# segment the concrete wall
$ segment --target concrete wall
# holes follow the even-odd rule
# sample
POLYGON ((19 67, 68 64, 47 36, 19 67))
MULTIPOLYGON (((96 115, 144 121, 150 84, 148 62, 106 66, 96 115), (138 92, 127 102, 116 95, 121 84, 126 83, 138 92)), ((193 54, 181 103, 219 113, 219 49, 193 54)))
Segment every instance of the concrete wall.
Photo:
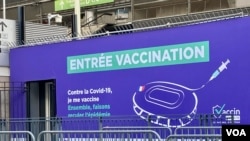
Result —
POLYGON ((177 5, 167 5, 155 7, 149 8, 151 7, 140 9, 136 9, 134 10, 134 14, 135 20, 151 18, 163 17, 165 16, 176 15, 187 14, 188 10, 187 12, 187 5, 185 4, 179 4, 177 5))
POLYGON ((4 67, 0 66, 0 82, 3 82, 5 80, 9 80, 5 78, 5 77, 9 77, 10 76, 10 72, 9 67, 4 67), (2 80, 1 77, 4 77, 5 79, 2 80))
POLYGON ((236 7, 246 7, 250 6, 250 0, 236 0, 236 7))
POLYGON ((0 118, 2 119, 9 118, 9 78, 10 80, 9 76, 2 76, 2 74, 10 73, 6 71, 8 70, 4 68, 2 68, 0 67, 0 74, 1 72, 0 77, 0 118))

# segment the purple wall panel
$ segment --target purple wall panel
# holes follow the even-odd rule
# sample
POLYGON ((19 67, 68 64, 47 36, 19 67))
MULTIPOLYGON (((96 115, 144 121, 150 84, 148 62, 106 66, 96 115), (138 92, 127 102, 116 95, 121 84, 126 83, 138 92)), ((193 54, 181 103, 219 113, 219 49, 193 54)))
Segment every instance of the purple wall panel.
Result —
MULTIPOLYGON (((183 120, 183 124, 189 124, 192 120, 192 116, 199 114, 214 114, 215 118, 219 118, 222 114, 235 114, 236 122, 243 123, 249 123, 250 115, 249 116, 250 80, 250 61, 249 56, 250 38, 250 17, 241 18, 174 28, 149 31, 90 39, 28 47, 12 49, 10 55, 11 81, 20 81, 24 82, 51 79, 56 79, 57 103, 57 115, 65 117, 87 117, 125 115, 137 115, 143 118, 149 115, 158 116, 159 120, 170 119, 173 114, 183 114, 184 116, 176 116, 172 118, 188 118, 188 122, 183 120), (112 70, 67 74, 67 57, 94 54, 98 55, 112 53, 114 56, 121 51, 125 53, 126 51, 135 52, 141 49, 149 49, 156 47, 163 46, 167 48, 176 47, 189 43, 204 42, 208 42, 209 49, 208 54, 209 60, 204 62, 176 64, 145 67, 140 67, 112 70), (218 75, 215 79, 209 81, 210 76, 214 77, 218 75), (227 60, 231 62, 224 66, 227 60), (227 68, 221 71, 226 66, 227 68)), ((167 126, 181 125, 181 123, 174 123, 170 120, 167 126)), ((161 124, 159 121, 155 124, 161 124)))

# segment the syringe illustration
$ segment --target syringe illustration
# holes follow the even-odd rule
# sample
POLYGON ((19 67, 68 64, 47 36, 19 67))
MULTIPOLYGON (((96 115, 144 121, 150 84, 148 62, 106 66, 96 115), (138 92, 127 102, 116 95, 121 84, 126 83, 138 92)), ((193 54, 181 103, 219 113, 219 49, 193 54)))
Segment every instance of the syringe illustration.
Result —
POLYGON ((227 69, 227 66, 230 62, 229 58, 228 60, 227 58, 226 62, 222 62, 222 63, 219 67, 211 76, 209 80, 210 81, 216 78, 223 70, 227 69))
POLYGON ((198 98, 197 94, 198 90, 203 89, 206 85, 217 77, 220 73, 226 69, 228 64, 231 62, 228 58, 226 61, 222 62, 222 64, 216 69, 207 82, 200 87, 196 88, 190 88, 183 85, 178 84, 166 81, 153 81, 139 87, 139 90, 135 92, 132 98, 133 104, 133 109, 135 113, 143 119, 147 120, 150 115, 152 123, 163 126, 170 127, 179 127, 187 125, 194 119, 197 112, 198 98))

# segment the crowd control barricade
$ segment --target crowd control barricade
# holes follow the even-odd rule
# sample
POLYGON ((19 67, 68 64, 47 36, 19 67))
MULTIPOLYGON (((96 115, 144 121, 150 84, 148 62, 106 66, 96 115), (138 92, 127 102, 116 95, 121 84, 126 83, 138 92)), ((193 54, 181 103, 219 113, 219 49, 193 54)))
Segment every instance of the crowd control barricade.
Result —
POLYGON ((35 136, 29 131, 0 131, 0 141, 35 141, 35 136))
POLYGON ((176 134, 180 135, 181 134, 190 134, 188 135, 193 134, 206 135, 206 134, 210 135, 211 134, 221 135, 222 134, 221 132, 221 128, 223 127, 219 126, 186 126, 184 127, 179 127, 174 130, 174 134, 176 135, 176 134))
POLYGON ((152 130, 158 133, 162 139, 166 139, 168 136, 172 134, 172 129, 168 127, 152 126, 105 126, 107 127, 103 127, 102 130, 152 130))
POLYGON ((161 137, 160 136, 157 132, 150 130, 67 130, 69 131, 66 130, 62 131, 43 131, 38 134, 37 141, 162 141, 161 137))
POLYGON ((168 139, 170 141, 221 141, 221 126, 186 126, 184 127, 179 127, 174 130, 174 134, 169 136, 168 139))
POLYGON ((206 134, 202 135, 203 134, 189 134, 183 135, 185 134, 177 135, 173 134, 173 135, 168 136, 166 140, 167 141, 221 141, 221 135, 215 134, 209 134, 211 135, 206 134))

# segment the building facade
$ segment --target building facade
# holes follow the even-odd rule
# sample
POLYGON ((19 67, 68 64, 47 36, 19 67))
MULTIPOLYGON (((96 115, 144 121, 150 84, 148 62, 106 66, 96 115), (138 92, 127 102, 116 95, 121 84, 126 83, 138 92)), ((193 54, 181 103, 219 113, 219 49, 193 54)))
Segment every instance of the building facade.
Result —
MULTIPOLYGON (((146 19, 180 15, 193 13, 210 11, 217 10, 223 10, 233 8, 245 7, 250 6, 250 2, 247 0, 103 0, 103 3, 99 2, 100 3, 87 4, 88 0, 86 2, 81 9, 81 14, 82 24, 87 21, 93 16, 99 15, 105 13, 111 13, 112 15, 101 19, 107 22, 117 23, 124 22, 131 22, 135 20, 141 20, 146 19)), ((7 0, 6 3, 6 19, 18 19, 17 8, 19 6, 25 6, 25 20, 35 22, 47 24, 48 22, 48 13, 63 15, 63 19, 61 25, 71 25, 71 20, 70 16, 74 13, 74 4, 72 0, 7 0)), ((86 1, 79 1, 83 3, 86 1)), ((88 2, 91 3, 91 1, 88 2)))
MULTIPOLYGON (((236 16, 241 16, 245 14, 249 14, 250 12, 249 8, 250 4, 250 0, 107 0, 103 2, 91 4, 81 7, 81 35, 88 36, 97 35, 110 32, 152 27, 154 26, 169 25, 169 27, 179 26, 179 25, 199 22, 219 19, 222 18, 228 18, 236 16)), ((12 20, 18 20, 18 7, 24 7, 24 16, 26 24, 25 33, 25 37, 26 41, 39 42, 43 42, 49 37, 56 35, 67 35, 72 32, 72 15, 74 15, 74 7, 71 0, 8 0, 6 3, 6 18, 12 20), (58 14, 62 16, 62 21, 57 22, 55 18, 49 19, 48 17, 49 13, 53 15, 58 14), (65 6, 71 4, 71 6, 67 7, 65 6), (64 7, 62 8, 63 3, 64 3, 64 7)), ((9 80, 10 74, 9 66, 7 65, 0 64, 0 81, 5 83, 1 83, 1 92, 2 94, 1 101, 5 101, 0 104, 5 105, 9 98, 8 95, 8 89, 10 84, 9 80)), ((9 117, 9 108, 5 106, 2 106, 1 113, 2 117, 9 117)), ((0 13, 0 18, 3 18, 3 7, 0 13)), ((6 52, 0 51, 1 55, 6 54, 6 52)))

